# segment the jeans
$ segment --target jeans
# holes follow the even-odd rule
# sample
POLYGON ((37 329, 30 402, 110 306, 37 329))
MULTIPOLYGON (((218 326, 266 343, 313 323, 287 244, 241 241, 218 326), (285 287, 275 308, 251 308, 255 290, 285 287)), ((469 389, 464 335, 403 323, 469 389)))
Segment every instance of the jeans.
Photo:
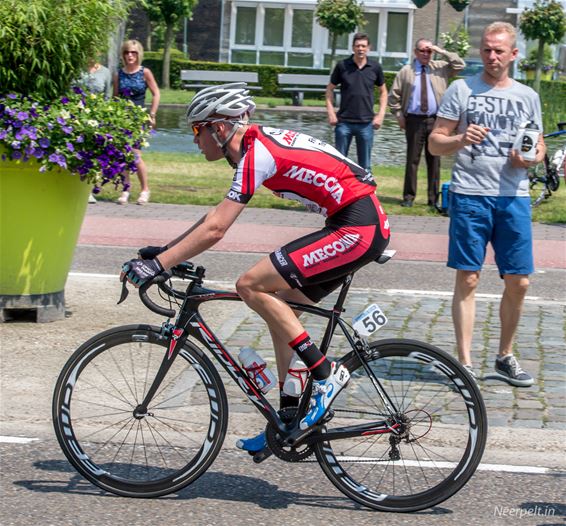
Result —
POLYGON ((363 168, 371 172, 371 152, 373 144, 374 131, 371 120, 369 123, 356 123, 340 122, 336 125, 335 132, 335 137, 336 149, 343 155, 347 157, 352 138, 356 137, 356 145, 358 164, 363 168))

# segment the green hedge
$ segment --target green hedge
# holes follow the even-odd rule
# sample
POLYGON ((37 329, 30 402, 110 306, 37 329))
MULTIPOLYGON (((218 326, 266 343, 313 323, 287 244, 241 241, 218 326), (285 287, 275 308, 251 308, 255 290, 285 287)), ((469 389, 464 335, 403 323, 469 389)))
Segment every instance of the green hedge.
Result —
MULTIPOLYGON (((262 96, 289 96, 288 93, 278 91, 277 75, 281 73, 307 74, 329 74, 328 69, 320 69, 289 67, 268 65, 254 65, 219 63, 215 62, 193 61, 175 57, 171 59, 170 74, 170 79, 171 87, 175 89, 181 89, 180 71, 186 69, 203 70, 257 72, 259 79, 259 83, 262 87, 258 94, 262 96)), ((153 52, 146 52, 144 55, 144 64, 151 69, 157 79, 161 79, 162 63, 161 53, 153 52)), ((395 72, 385 72, 385 78, 388 88, 391 84, 395 76, 395 72)), ((304 94, 307 96, 312 94, 304 94)))

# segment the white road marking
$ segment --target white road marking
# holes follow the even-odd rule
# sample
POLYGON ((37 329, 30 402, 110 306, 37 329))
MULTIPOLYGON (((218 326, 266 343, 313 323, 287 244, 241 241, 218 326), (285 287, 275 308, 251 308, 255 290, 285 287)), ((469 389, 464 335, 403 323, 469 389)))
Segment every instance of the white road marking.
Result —
MULTIPOLYGON (((421 461, 405 460, 393 462, 389 462, 377 459, 358 457, 351 457, 347 456, 343 457, 337 456, 339 462, 346 462, 350 461, 363 464, 388 465, 395 466, 440 469, 452 469, 456 467, 457 463, 442 461, 429 461, 425 460, 421 461)), ((481 462, 476 471, 508 472, 515 473, 544 474, 557 471, 550 468, 535 466, 525 466, 498 464, 483 464, 481 462)))
POLYGON ((14 436, 1 436, 0 434, 0 443, 7 443, 26 444, 40 440, 37 438, 18 437, 14 436))
MULTIPOLYGON (((526 466, 499 464, 485 464, 482 463, 478 466, 477 471, 505 472, 514 473, 542 474, 562 472, 562 471, 550 468, 535 466, 526 466)), ((456 463, 441 461, 421 461, 405 460, 390 463, 392 465, 406 467, 413 467, 437 469, 453 469, 456 465, 456 463)), ((343 462, 354 461, 357 463, 381 465, 385 465, 389 463, 379 459, 346 456, 342 457, 338 456, 339 461, 343 462)), ((0 443, 27 444, 38 441, 41 439, 28 437, 4 436, 0 436, 0 443)))
MULTIPOLYGON (((412 297, 417 296, 425 296, 435 298, 451 298, 453 295, 453 291, 424 290, 402 289, 380 289, 360 288, 352 287, 349 293, 366 293, 370 292, 393 296, 403 295, 412 297)), ((111 279, 119 279, 119 274, 86 273, 82 272, 70 272, 68 276, 80 278, 111 279)), ((206 285, 234 290, 235 280, 205 280, 206 285)), ((563 302, 559 300, 544 299, 534 296, 526 296, 525 301, 536 304, 547 305, 562 304, 563 302)), ((482 300, 501 300, 501 294, 476 293, 475 298, 482 300)))

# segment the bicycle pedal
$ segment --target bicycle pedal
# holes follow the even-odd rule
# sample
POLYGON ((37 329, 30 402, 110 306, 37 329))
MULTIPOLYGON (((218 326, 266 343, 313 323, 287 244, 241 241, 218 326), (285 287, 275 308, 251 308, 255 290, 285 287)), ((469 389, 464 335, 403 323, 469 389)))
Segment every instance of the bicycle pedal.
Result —
POLYGON ((273 454, 269 447, 267 446, 263 449, 253 454, 253 459, 254 463, 258 464, 264 461, 268 458, 273 454))

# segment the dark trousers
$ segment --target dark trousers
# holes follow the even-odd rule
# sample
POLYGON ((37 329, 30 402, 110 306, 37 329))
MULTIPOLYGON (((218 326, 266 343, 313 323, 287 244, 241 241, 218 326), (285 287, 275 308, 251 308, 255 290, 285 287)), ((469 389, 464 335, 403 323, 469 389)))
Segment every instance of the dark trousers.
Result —
POLYGON ((427 168, 428 198, 428 205, 436 205, 438 200, 440 175, 440 157, 431 155, 428 149, 427 142, 434 125, 435 117, 429 117, 411 114, 406 115, 406 124, 405 131, 407 143, 407 154, 403 194, 404 200, 414 200, 417 192, 417 173, 422 151, 424 146, 427 168))

